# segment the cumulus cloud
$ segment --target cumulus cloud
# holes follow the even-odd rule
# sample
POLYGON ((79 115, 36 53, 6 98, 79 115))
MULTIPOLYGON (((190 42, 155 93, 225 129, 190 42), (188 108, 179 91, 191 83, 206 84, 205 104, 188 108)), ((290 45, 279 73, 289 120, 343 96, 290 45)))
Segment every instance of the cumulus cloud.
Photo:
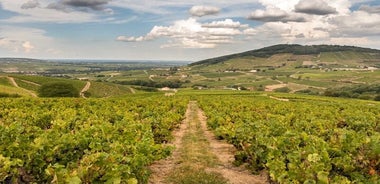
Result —
POLYGON ((32 51, 32 49, 36 48, 28 41, 25 41, 22 45, 23 48, 26 53, 28 53, 32 51))
POLYGON ((258 31, 256 29, 252 28, 247 28, 249 29, 245 29, 243 32, 244 35, 257 35, 258 33, 258 31))
MULTIPOLYGON (((46 7, 49 8, 63 11, 67 11, 68 8, 91 9, 97 11, 101 11, 106 9, 105 6, 106 5, 110 2, 113 0, 110 0, 67 0, 59 0, 61 1, 55 3, 51 3, 46 7)), ((109 11, 108 8, 107 11, 109 11)))
POLYGON ((246 24, 242 24, 239 22, 238 21, 236 22, 231 19, 226 19, 223 21, 214 21, 210 23, 206 23, 202 25, 202 27, 213 28, 241 28, 248 27, 248 25, 246 24))
POLYGON ((341 45, 353 45, 353 43, 362 45, 366 45, 370 43, 370 41, 365 37, 334 37, 330 39, 330 43, 332 44, 341 45))
POLYGON ((171 47, 194 48, 213 48, 220 44, 232 43, 235 36, 242 34, 241 28, 247 27, 247 25, 243 25, 230 19, 227 19, 223 21, 216 21, 209 23, 202 24, 193 18, 188 18, 190 19, 177 21, 173 25, 169 26, 154 26, 153 28, 147 35, 138 37, 132 37, 120 36, 116 38, 117 41, 132 42, 138 42, 156 39, 158 38, 165 37, 169 38, 169 43, 162 46, 163 47, 171 47))
POLYGON ((364 11, 370 13, 375 13, 380 14, 380 6, 373 6, 364 5, 360 6, 359 10, 362 11, 364 11))
POLYGON ((28 41, 13 40, 8 38, 0 38, 0 48, 1 48, 13 51, 14 52, 20 52, 24 51, 26 53, 30 53, 35 47, 28 41))
POLYGON ((123 36, 119 36, 115 39, 118 41, 129 42, 137 42, 144 41, 148 40, 147 37, 139 36, 141 37, 129 37, 123 36))
POLYGON ((214 15, 219 13, 220 9, 218 7, 208 6, 193 6, 189 11, 189 13, 193 16, 201 17, 203 16, 210 15, 214 15))
POLYGON ((0 25, 0 35, 2 35, 2 39, 0 39, 0 48, 1 48, 11 53, 12 52, 19 54, 21 56, 26 56, 32 54, 38 53, 41 49, 50 48, 55 48, 51 43, 56 43, 49 37, 45 36, 46 32, 44 30, 17 26, 6 26, 0 25))
POLYGON ((39 2, 36 0, 30 0, 25 3, 21 5, 21 8, 24 9, 32 9, 40 6, 39 2))
POLYGON ((328 3, 323 0, 312 0, 314 1, 308 0, 302 0, 297 4, 295 6, 295 12, 302 13, 317 15, 321 15, 336 14, 337 12, 338 11, 334 8, 328 5, 328 3))
POLYGON ((353 37, 374 36, 378 36, 380 32, 380 14, 371 14, 367 12, 363 11, 356 11, 348 15, 344 15, 338 16, 331 18, 329 22, 333 27, 333 31, 331 31, 334 36, 337 37, 343 36, 344 37, 350 36, 353 37))
POLYGON ((272 7, 270 7, 265 10, 257 10, 251 13, 248 17, 249 20, 253 20, 265 22, 305 22, 307 21, 305 17, 300 16, 297 14, 292 14, 288 13, 285 11, 278 8, 272 7))

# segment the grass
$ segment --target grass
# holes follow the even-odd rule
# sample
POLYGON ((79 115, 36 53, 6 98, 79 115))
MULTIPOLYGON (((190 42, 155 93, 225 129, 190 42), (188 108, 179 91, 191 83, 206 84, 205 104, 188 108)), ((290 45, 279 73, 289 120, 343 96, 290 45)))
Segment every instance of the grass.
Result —
POLYGON ((212 78, 227 77, 236 76, 243 75, 242 73, 236 72, 217 72, 213 73, 202 73, 201 75, 208 78, 212 78))
POLYGON ((26 82, 24 81, 26 80, 23 80, 15 78, 15 80, 19 87, 32 91, 36 91, 34 92, 39 91, 37 90, 41 87, 39 86, 38 85, 26 82))
POLYGON ((11 75, 16 79, 19 79, 28 81, 36 83, 41 85, 52 82, 67 82, 72 84, 76 89, 80 90, 85 86, 86 82, 84 81, 68 79, 51 77, 37 76, 16 75, 11 75))
POLYGON ((12 87, 10 86, 13 86, 10 82, 8 78, 0 76, 0 85, 12 87))
POLYGON ((170 175, 168 176, 167 181, 171 183, 182 184, 191 184, 195 183, 202 184, 224 184, 228 181, 219 173, 207 171, 207 168, 215 167, 218 162, 218 160, 214 154, 209 150, 209 143, 201 127, 201 123, 198 116, 197 111, 197 107, 195 103, 190 103, 190 111, 191 113, 188 122, 188 128, 185 134, 182 139, 182 146, 180 150, 180 157, 179 162, 181 163, 180 167, 174 169, 170 175))
POLYGON ((178 184, 227 184, 227 181, 223 177, 221 174, 213 172, 206 172, 201 168, 197 168, 189 166, 185 166, 176 170, 167 181, 178 184))
POLYGON ((21 88, 12 87, 10 86, 0 85, 0 93, 13 94, 17 94, 21 96, 29 96, 27 97, 31 96, 30 94, 21 88))
POLYGON ((103 97, 120 96, 128 94, 132 93, 131 92, 130 88, 127 86, 110 83, 102 82, 91 82, 91 85, 88 91, 88 92, 90 95, 90 97, 100 98, 103 97))

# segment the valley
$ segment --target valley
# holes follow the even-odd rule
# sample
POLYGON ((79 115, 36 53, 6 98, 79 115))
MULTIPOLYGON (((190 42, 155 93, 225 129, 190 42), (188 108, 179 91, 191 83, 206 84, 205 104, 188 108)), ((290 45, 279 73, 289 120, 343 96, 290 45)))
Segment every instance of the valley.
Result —
POLYGON ((276 45, 271 47, 186 64, 172 63, 151 63, 61 62, 27 59, 0 59, 0 182, 11 183, 124 183, 130 184, 145 183, 209 183, 213 184, 280 183, 376 183, 380 176, 380 116, 380 51, 355 47, 327 46, 276 45))

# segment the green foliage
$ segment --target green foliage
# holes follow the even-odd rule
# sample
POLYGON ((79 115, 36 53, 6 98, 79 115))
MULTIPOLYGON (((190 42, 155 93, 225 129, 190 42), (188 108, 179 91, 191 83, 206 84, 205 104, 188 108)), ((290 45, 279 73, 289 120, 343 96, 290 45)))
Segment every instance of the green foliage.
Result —
POLYGON ((17 94, 11 94, 0 92, 0 98, 9 98, 7 97, 14 98, 21 97, 21 95, 17 94))
MULTIPOLYGON (((64 82, 72 84, 77 90, 79 90, 83 88, 85 86, 86 82, 84 81, 68 79, 56 77, 39 76, 21 75, 12 75, 12 77, 14 77, 16 81, 23 80, 28 81, 41 85, 49 83, 58 82, 64 82), (18 79, 20 80, 17 80, 18 79)), ((25 87, 27 89, 32 90, 34 90, 27 87, 25 87)))
POLYGON ((79 92, 72 84, 64 82, 54 82, 52 83, 47 83, 41 86, 38 91, 40 97, 79 97, 79 92))
POLYGON ((112 83, 106 82, 97 82, 91 81, 91 85, 88 91, 87 91, 83 94, 87 97, 100 98, 104 97, 119 96, 126 95, 131 93, 130 89, 128 86, 120 85, 112 83))
POLYGON ((380 101, 380 95, 376 95, 378 96, 375 96, 374 100, 376 101, 380 101))
POLYGON ((297 55, 316 55, 322 52, 333 52, 350 51, 370 53, 380 53, 379 50, 363 48, 350 46, 326 45, 317 45, 305 46, 294 44, 281 44, 262 48, 261 49, 253 50, 241 53, 228 55, 215 58, 208 59, 192 63, 188 66, 205 65, 210 65, 219 63, 233 59, 252 56, 257 57, 262 57, 266 58, 276 54, 289 53, 297 55))
POLYGON ((278 88, 273 91, 277 92, 288 93, 291 91, 290 88, 286 87, 280 87, 282 88, 278 88))
POLYGON ((8 78, 0 76, 0 85, 7 86, 13 86, 10 82, 8 78))
POLYGON ((131 81, 123 81, 117 82, 118 84, 129 85, 134 85, 148 87, 160 88, 164 87, 175 88, 180 88, 184 82, 178 81, 180 80, 173 81, 169 81, 159 82, 148 80, 135 80, 131 81))
POLYGON ((161 144, 171 139, 171 130, 178 125, 184 115, 188 101, 185 97, 174 97, 163 101, 159 96, 138 96, 133 98, 123 99, 70 99, 66 98, 30 99, 0 99, 0 183, 147 183, 149 173, 147 166, 156 160, 164 158, 170 154, 171 148, 161 144))
POLYGON ((219 173, 213 172, 207 172, 203 169, 196 168, 196 169, 192 167, 188 167, 184 166, 186 167, 179 168, 175 170, 168 180, 169 182, 179 184, 226 184, 228 183, 224 177, 219 173))
POLYGON ((361 85, 347 86, 339 88, 331 88, 327 89, 324 93, 325 96, 340 97, 352 98, 356 98, 368 100, 372 99, 376 100, 376 96, 380 93, 380 84, 375 84, 373 85, 361 85))
POLYGON ((219 138, 225 139, 238 149, 235 158, 235 164, 247 163, 254 173, 266 169, 272 181, 279 183, 373 183, 379 182, 380 164, 380 150, 378 145, 380 134, 378 119, 380 112, 380 105, 368 105, 368 102, 341 100, 310 97, 303 97, 292 95, 287 95, 289 102, 276 101, 264 96, 236 95, 212 95, 197 97, 208 118, 208 124, 219 138))

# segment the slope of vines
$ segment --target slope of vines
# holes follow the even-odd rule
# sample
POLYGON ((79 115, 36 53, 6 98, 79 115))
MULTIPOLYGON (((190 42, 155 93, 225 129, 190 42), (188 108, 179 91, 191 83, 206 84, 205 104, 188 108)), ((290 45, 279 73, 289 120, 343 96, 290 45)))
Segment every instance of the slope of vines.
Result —
POLYGON ((159 98, 158 96, 148 97, 143 96, 119 99, 31 99, 24 98, 16 99, 0 99, 0 183, 138 183, 146 183, 150 172, 146 167, 154 161, 170 155, 171 148, 161 144, 171 139, 171 131, 182 119, 185 112, 188 100, 182 97, 159 98))
POLYGON ((225 139, 234 145, 238 150, 235 156, 237 164, 247 163, 255 173, 266 169, 272 181, 279 183, 377 183, 380 179, 380 104, 373 102, 338 100, 331 98, 310 99, 294 98, 287 102, 271 99, 265 96, 229 95, 213 95, 207 96, 203 95, 197 99, 208 117, 208 124, 214 131, 219 138, 225 139))

